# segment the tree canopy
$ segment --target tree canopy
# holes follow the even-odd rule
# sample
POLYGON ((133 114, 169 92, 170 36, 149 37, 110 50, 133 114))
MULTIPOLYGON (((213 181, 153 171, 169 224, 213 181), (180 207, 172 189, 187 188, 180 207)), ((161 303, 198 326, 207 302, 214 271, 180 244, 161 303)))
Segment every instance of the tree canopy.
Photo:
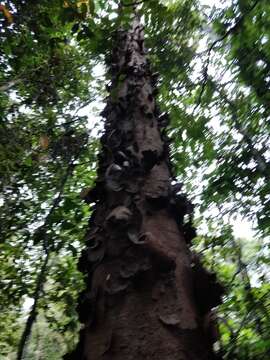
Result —
MULTIPOLYGON (((114 33, 119 27, 128 28, 133 9, 132 1, 80 0, 54 1, 8 0, 0 3, 0 114, 0 172, 1 176, 0 191, 0 287, 1 328, 0 337, 0 359, 14 359, 31 314, 35 322, 24 359, 38 358, 51 359, 55 343, 44 340, 56 337, 61 349, 54 359, 60 359, 63 354, 74 347, 79 326, 76 311, 76 298, 83 285, 82 276, 77 269, 77 259, 84 242, 85 229, 91 209, 82 199, 95 180, 99 141, 103 131, 102 110, 111 80, 105 66, 110 62, 114 33)), ((216 271, 227 289, 223 304, 217 309, 221 338, 216 345, 221 348, 225 359, 266 359, 269 354, 269 287, 267 275, 269 262, 270 202, 269 104, 270 98, 270 4, 268 0, 231 0, 216 2, 201 0, 145 0, 136 2, 144 24, 148 55, 159 89, 158 99, 161 110, 169 113, 170 117, 167 133, 171 140, 171 154, 176 178, 183 183, 183 189, 196 205, 195 220, 198 230, 192 245, 201 255, 208 266, 216 271), (235 227, 240 227, 244 220, 250 225, 250 233, 240 239, 235 234, 235 227)))

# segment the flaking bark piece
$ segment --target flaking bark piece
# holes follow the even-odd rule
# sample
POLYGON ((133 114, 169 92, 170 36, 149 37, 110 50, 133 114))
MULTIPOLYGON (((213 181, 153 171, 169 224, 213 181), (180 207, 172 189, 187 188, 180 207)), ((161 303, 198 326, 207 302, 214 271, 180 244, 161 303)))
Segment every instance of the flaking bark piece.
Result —
POLYGON ((128 158, 126 154, 122 151, 118 151, 115 156, 116 162, 121 165, 126 161, 128 161, 128 158))
POLYGON ((87 259, 87 249, 83 249, 81 255, 78 261, 77 267, 80 272, 85 273, 88 271, 88 267, 89 265, 87 259))
POLYGON ((90 228, 90 230, 86 233, 85 240, 86 244, 90 246, 91 247, 93 242, 93 240, 94 242, 98 232, 101 231, 101 227, 97 226, 90 228))
POLYGON ((80 194, 81 199, 82 199, 88 204, 96 202, 100 197, 100 194, 97 186, 93 187, 95 188, 89 188, 91 187, 85 188, 83 189, 80 194))
POLYGON ((159 127, 160 127, 164 128, 168 126, 170 121, 169 115, 166 113, 164 113, 160 115, 158 119, 158 123, 159 127))
POLYGON ((143 189, 146 198, 149 203, 153 203, 154 206, 164 205, 164 202, 167 206, 169 195, 170 183, 168 180, 168 171, 167 167, 163 164, 156 164, 151 170, 147 176, 144 184, 143 189))
MULTIPOLYGON (((133 137, 133 131, 134 131, 133 127, 134 127, 133 123, 131 119, 128 120, 124 121, 124 122, 120 124, 122 125, 118 124, 121 126, 120 129, 121 131, 124 135, 125 136, 129 134, 132 134, 129 136, 133 137)), ((126 137, 125 140, 127 140, 126 137)))
POLYGON ((80 198, 84 200, 85 200, 87 196, 91 190, 91 189, 92 188, 88 187, 83 189, 82 190, 80 193, 80 198))
POLYGON ((108 224, 125 226, 129 224, 131 220, 132 216, 132 213, 127 207, 123 206, 118 206, 112 210, 106 218, 107 225, 108 224))
MULTIPOLYGON (((112 209, 117 207, 118 206, 124 206, 128 208, 130 208, 132 203, 132 199, 130 194, 128 194, 123 190, 119 191, 116 191, 118 192, 112 191, 110 192, 107 197, 107 205, 108 209, 112 209)), ((103 217, 103 221, 104 223, 104 219, 103 217)))
POLYGON ((158 83, 159 78, 159 74, 156 72, 152 74, 151 77, 151 84, 153 88, 156 88, 158 83))
POLYGON ((114 295, 125 292, 130 285, 130 281, 129 281, 125 279, 112 279, 112 278, 109 274, 106 280, 104 288, 105 292, 109 294, 110 295, 114 295))
POLYGON ((138 154, 138 145, 136 143, 132 143, 134 144, 130 145, 126 148, 126 152, 127 152, 129 159, 130 157, 134 158, 133 157, 137 158, 138 154))
POLYGON ((218 324, 218 320, 216 312, 212 310, 213 311, 208 312, 203 318, 203 322, 202 325, 204 333, 208 341, 211 345, 218 341, 220 338, 220 334, 218 324))
POLYGON ((121 166, 117 164, 113 163, 108 167, 108 169, 106 171, 106 175, 105 173, 106 179, 109 178, 118 179, 120 175, 121 175, 123 170, 121 166))
POLYGON ((125 183, 125 190, 129 193, 134 194, 138 193, 139 189, 139 184, 136 182, 135 184, 134 179, 132 183, 130 182, 129 181, 126 185, 125 183))
POLYGON ((127 279, 134 278, 143 273, 153 268, 149 260, 149 257, 139 257, 141 258, 129 259, 126 263, 122 264, 120 271, 120 275, 123 279, 127 279))
POLYGON ((171 185, 171 191, 173 196, 176 195, 181 191, 183 187, 183 183, 179 182, 176 183, 171 185))
POLYGON ((139 264, 135 262, 128 264, 122 266, 120 270, 120 276, 124 279, 128 279, 136 275, 137 272, 138 274, 139 268, 139 264))
POLYGON ((124 161, 123 163, 123 167, 126 169, 130 167, 130 165, 129 161, 124 161))
POLYGON ((131 228, 128 229, 127 234, 129 240, 134 244, 139 245, 141 244, 138 231, 137 230, 137 229, 131 227, 131 228))
POLYGON ((104 257, 105 253, 105 249, 104 244, 100 241, 97 240, 92 246, 88 246, 87 251, 87 258, 88 262, 93 263, 100 262, 104 257))
POLYGON ((119 165, 114 163, 107 168, 105 175, 106 183, 106 187, 111 190, 117 192, 122 190, 123 189, 123 185, 121 183, 121 177, 123 172, 123 168, 119 165))
POLYGON ((95 239, 91 239, 92 244, 82 251, 81 255, 78 262, 78 270, 84 273, 90 271, 88 270, 92 269, 93 265, 101 262, 105 255, 105 250, 104 243, 99 240, 95 239))
POLYGON ((169 315, 159 315, 159 318, 162 323, 168 326, 175 326, 180 325, 180 320, 178 316, 176 315, 178 314, 171 314, 169 315))
POLYGON ((80 294, 80 295, 77 307, 77 311, 79 316, 79 321, 83 323, 88 323, 88 325, 93 322, 95 314, 94 310, 95 308, 96 300, 97 296, 97 292, 94 292, 90 293, 86 291, 85 291, 80 294))
POLYGON ((166 245, 162 243, 160 239, 155 237, 151 232, 146 232, 140 235, 140 244, 147 249, 154 259, 156 259, 156 263, 158 266, 160 270, 165 270, 174 269, 176 265, 176 263, 175 254, 168 249, 166 245))
POLYGON ((119 148, 122 142, 122 140, 121 133, 118 131, 114 129, 109 136, 108 135, 107 142, 108 146, 112 149, 119 148))
POLYGON ((192 240, 197 236, 196 228, 192 226, 193 225, 189 222, 185 224, 184 224, 183 228, 183 232, 185 240, 187 244, 191 244, 192 240))
POLYGON ((145 170, 148 171, 152 169, 155 164, 156 166, 156 164, 158 160, 158 155, 157 150, 147 149, 149 150, 144 150, 142 153, 143 157, 142 160, 142 164, 145 170))
POLYGON ((171 197, 170 201, 171 211, 180 224, 184 223, 183 222, 183 219, 185 215, 192 215, 192 214, 194 210, 194 205, 190 202, 185 194, 178 194, 171 197))
POLYGON ((128 230, 127 234, 129 239, 133 244, 138 245, 144 245, 146 243, 145 240, 145 234, 139 234, 138 231, 132 228, 128 230))
POLYGON ((149 210, 151 209, 155 211, 155 210, 159 210, 167 206, 168 204, 168 198, 166 195, 152 194, 147 194, 146 197, 147 202, 151 205, 150 206, 149 210))
POLYGON ((204 268, 200 261, 199 257, 195 254, 193 254, 193 261, 192 265, 194 284, 194 293, 198 308, 203 316, 213 308, 217 306, 222 303, 222 296, 225 292, 224 288, 218 281, 215 274, 211 272, 204 268))

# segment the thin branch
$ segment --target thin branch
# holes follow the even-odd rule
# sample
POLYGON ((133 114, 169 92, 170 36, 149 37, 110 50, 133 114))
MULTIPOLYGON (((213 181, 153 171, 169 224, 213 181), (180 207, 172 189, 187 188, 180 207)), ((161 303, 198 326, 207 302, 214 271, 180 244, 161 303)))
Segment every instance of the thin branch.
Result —
POLYGON ((120 1, 121 6, 128 7, 137 6, 145 2, 146 1, 148 0, 143 0, 141 1, 130 3, 125 3, 122 1, 120 1))
POLYGON ((241 331, 245 325, 247 321, 248 319, 249 321, 250 312, 247 312, 243 318, 239 326, 239 327, 235 333, 233 331, 232 335, 234 335, 230 337, 230 345, 233 346, 225 356, 226 359, 231 359, 231 354, 232 356, 235 349, 235 345, 239 337, 241 331))
POLYGON ((49 256, 50 252, 48 251, 46 255, 39 274, 37 280, 36 286, 33 297, 34 298, 34 302, 29 315, 27 319, 23 333, 21 337, 18 349, 17 356, 17 360, 22 360, 25 350, 26 344, 30 336, 32 329, 34 323, 37 316, 37 308, 39 299, 46 277, 47 263, 48 265, 49 256))
POLYGON ((230 337, 234 338, 235 336, 233 328, 231 326, 228 321, 225 317, 219 315, 217 318, 218 322, 220 322, 221 321, 228 329, 230 333, 230 337))
POLYGON ((239 275, 241 273, 241 269, 238 265, 237 271, 235 272, 228 285, 228 289, 229 287, 230 289, 233 284, 235 279, 236 279, 237 275, 239 275))
MULTIPOLYGON (((35 289, 33 296, 34 302, 29 315, 26 322, 25 327, 20 340, 17 353, 17 360, 22 360, 24 353, 26 349, 27 343, 30 337, 34 323, 38 314, 38 310, 37 309, 39 300, 46 278, 46 272, 50 254, 52 249, 49 246, 49 242, 46 233, 43 240, 43 250, 45 254, 45 258, 38 276, 35 289)), ((66 173, 61 182, 59 186, 58 196, 53 200, 52 206, 44 222, 35 232, 36 233, 41 230, 46 230, 46 229, 50 222, 51 217, 61 201, 64 190, 65 185, 69 177, 71 176, 76 164, 74 164, 75 160, 79 157, 81 150, 76 154, 68 166, 66 173)))
POLYGON ((213 42, 210 46, 207 51, 207 58, 206 63, 203 70, 203 80, 201 89, 200 93, 198 97, 197 103, 194 109, 193 113, 201 103, 202 97, 205 90, 208 78, 208 73, 210 62, 211 53, 216 45, 221 42, 231 34, 237 31, 240 26, 243 22, 246 16, 250 14, 250 13, 257 5, 260 1, 261 0, 256 0, 254 3, 247 12, 240 17, 233 27, 232 27, 222 36, 213 42))
MULTIPOLYGON (((27 81, 27 77, 25 77, 25 73, 23 72, 20 76, 12 80, 10 80, 0 86, 0 91, 6 91, 10 89, 14 86, 21 82, 27 81)), ((31 71, 33 72, 37 71, 42 68, 42 65, 41 65, 31 71)), ((47 61, 46 64, 47 66, 47 61)))
POLYGON ((264 177, 268 180, 270 180, 270 174, 268 170, 268 164, 265 158, 254 146, 251 138, 248 132, 241 124, 238 118, 237 113, 237 109, 235 105, 228 97, 225 91, 220 89, 220 87, 215 83, 213 83, 215 87, 215 88, 222 98, 228 105, 231 111, 232 116, 235 127, 243 137, 253 158, 257 165, 259 170, 264 177))
POLYGON ((11 80, 4 84, 0 86, 0 92, 3 92, 8 90, 17 84, 23 81, 23 79, 19 78, 17 79, 11 80))
POLYGON ((241 272, 242 278, 242 280, 245 286, 245 298, 249 306, 249 312, 254 311, 255 315, 255 322, 257 326, 257 330, 260 335, 263 336, 262 326, 262 322, 260 314, 258 312, 258 308, 260 307, 262 312, 263 312, 267 319, 269 320, 268 311, 260 301, 258 302, 254 295, 252 291, 250 276, 249 277, 247 265, 243 262, 242 257, 242 250, 240 244, 236 243, 235 239, 232 239, 233 245, 237 251, 237 255, 238 265, 241 272))

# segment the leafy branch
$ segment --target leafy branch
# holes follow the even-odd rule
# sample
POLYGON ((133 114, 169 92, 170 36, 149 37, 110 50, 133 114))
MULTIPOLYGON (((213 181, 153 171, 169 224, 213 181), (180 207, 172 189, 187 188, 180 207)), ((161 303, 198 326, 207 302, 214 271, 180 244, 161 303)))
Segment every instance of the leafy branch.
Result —
POLYGON ((259 170, 264 177, 268 180, 270 179, 270 175, 267 161, 263 155, 255 148, 251 138, 248 132, 241 124, 238 118, 236 105, 230 100, 224 90, 220 88, 217 84, 213 83, 213 84, 215 88, 222 98, 228 105, 231 111, 233 120, 235 127, 243 137, 247 145, 249 150, 253 157, 257 165, 259 170))
POLYGON ((211 54, 216 45, 224 40, 231 34, 235 33, 239 28, 241 26, 247 15, 249 15, 261 0, 256 0, 254 3, 245 14, 244 14, 236 21, 235 25, 230 28, 225 34, 213 42, 210 46, 207 51, 207 57, 205 65, 202 72, 203 76, 203 80, 200 93, 199 94, 196 106, 194 110, 201 104, 202 97, 204 93, 207 84, 208 78, 208 73, 210 62, 211 54))
POLYGON ((45 282, 46 276, 47 264, 48 264, 50 252, 48 251, 47 250, 46 255, 39 274, 37 278, 36 287, 33 295, 34 301, 29 315, 26 322, 25 327, 20 340, 17 355, 17 360, 21 360, 23 359, 23 355, 25 351, 26 344, 30 336, 32 329, 34 323, 37 316, 37 309, 38 303, 40 296, 41 291, 43 290, 43 286, 45 282))
POLYGON ((44 222, 35 232, 33 236, 34 237, 41 231, 45 234, 43 240, 43 249, 45 256, 41 269, 37 278, 35 290, 33 296, 34 302, 32 306, 31 310, 25 324, 24 330, 21 337, 18 348, 17 355, 17 360, 22 360, 28 340, 31 334, 34 323, 38 314, 37 309, 41 293, 43 289, 46 278, 46 274, 49 257, 51 253, 52 247, 50 247, 49 239, 46 233, 46 230, 50 224, 51 218, 57 208, 59 204, 62 199, 65 186, 68 180, 72 174, 76 165, 74 163, 80 155, 81 149, 73 159, 68 166, 65 176, 63 177, 59 187, 58 196, 54 200, 52 204, 51 208, 44 222))

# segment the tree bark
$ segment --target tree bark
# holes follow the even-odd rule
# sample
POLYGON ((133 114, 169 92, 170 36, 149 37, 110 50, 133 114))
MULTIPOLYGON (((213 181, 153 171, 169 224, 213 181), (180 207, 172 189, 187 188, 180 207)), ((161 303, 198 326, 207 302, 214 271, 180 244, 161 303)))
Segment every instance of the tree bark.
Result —
POLYGON ((169 145, 164 131, 169 116, 160 113, 155 101, 156 85, 156 75, 151 73, 144 49, 143 28, 136 16, 130 31, 118 31, 117 44, 110 59, 111 79, 110 94, 103 115, 106 119, 105 132, 101 140, 102 148, 99 158, 99 168, 95 188, 84 193, 85 202, 95 203, 87 235, 87 247, 83 252, 79 262, 79 269, 87 274, 86 289, 80 297, 78 309, 80 320, 83 324, 78 345, 75 351, 64 358, 69 359, 93 360, 170 359, 189 360, 218 359, 212 349, 213 341, 209 322, 211 308, 221 303, 222 287, 218 284, 214 275, 204 270, 198 260, 191 255, 184 236, 184 216, 191 213, 192 206, 183 194, 178 194, 179 187, 171 185, 172 175, 169 157, 169 145))

